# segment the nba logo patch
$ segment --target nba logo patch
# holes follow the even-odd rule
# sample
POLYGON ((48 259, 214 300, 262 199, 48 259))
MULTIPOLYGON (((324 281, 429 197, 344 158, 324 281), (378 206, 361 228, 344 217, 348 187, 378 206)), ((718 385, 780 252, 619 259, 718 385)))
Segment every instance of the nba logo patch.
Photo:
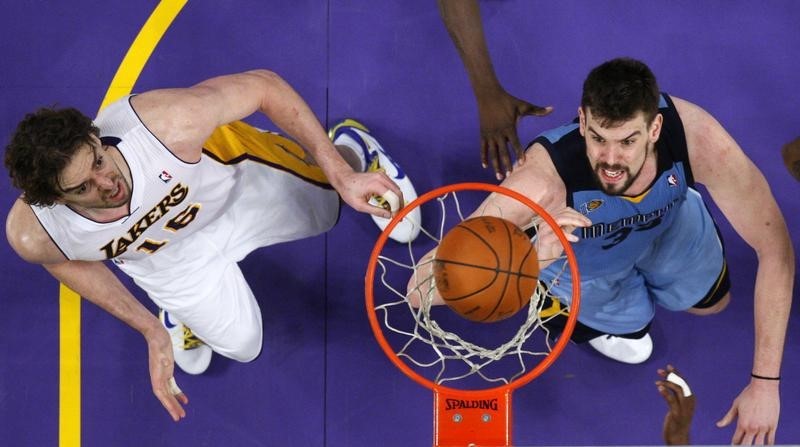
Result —
POLYGON ((677 176, 674 174, 670 174, 667 179, 669 186, 673 187, 678 186, 679 181, 678 180, 677 176))
POLYGON ((167 171, 163 170, 159 176, 159 179, 165 183, 168 183, 172 178, 171 173, 170 175, 167 171))

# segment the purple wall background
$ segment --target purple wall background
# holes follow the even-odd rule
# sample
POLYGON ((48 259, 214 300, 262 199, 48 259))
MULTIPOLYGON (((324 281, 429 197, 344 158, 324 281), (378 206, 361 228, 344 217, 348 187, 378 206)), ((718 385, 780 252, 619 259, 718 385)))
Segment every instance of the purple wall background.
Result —
MULTIPOLYGON (((372 338, 363 307, 363 274, 377 231, 367 217, 345 209, 340 224, 328 235, 253 252, 242 265, 261 304, 265 326, 265 352, 252 364, 239 364, 216 356, 207 375, 178 377, 191 399, 187 420, 174 425, 150 392, 145 345, 139 335, 88 303, 83 305, 83 446, 175 445, 308 446, 428 445, 432 437, 430 392, 413 383, 391 365, 372 338)), ((492 182, 492 175, 480 168, 477 151, 477 113, 467 78, 432 1, 304 0, 191 2, 185 6, 153 54, 134 90, 187 85, 213 75, 260 67, 272 68, 295 86, 325 125, 352 116, 366 123, 414 179, 418 192, 465 179, 492 182)), ((549 117, 523 120, 519 128, 523 141, 574 116, 582 80, 591 66, 623 54, 643 59, 654 69, 664 90, 704 106, 721 121, 768 178, 797 245, 798 213, 797 183, 788 176, 780 160, 780 146, 800 134, 797 85, 800 80, 800 1, 689 1, 651 2, 486 0, 482 4, 487 39, 499 77, 512 94, 556 109, 549 117)), ((652 329, 657 351, 641 366, 618 365, 574 346, 543 376, 515 393, 515 443, 551 445, 659 444, 664 405, 654 388, 655 369, 672 361, 690 378, 699 400, 692 435, 695 444, 727 444, 734 431, 713 427, 746 382, 752 359, 752 289, 756 256, 721 219, 734 283, 734 302, 724 314, 703 319, 661 310, 652 329)), ((0 137, 5 143, 23 113, 46 104, 73 105, 93 115, 126 50, 157 2, 80 2, 35 1, 6 4, 0 29, 0 137)), ((0 437, 6 445, 55 445, 58 437, 58 285, 42 268, 21 262, 4 241, 0 243, 2 294, 0 302, 0 437)), ((800 389, 792 383, 800 370, 795 305, 784 360, 780 444, 800 444, 800 389)), ((16 196, 5 175, 0 177, 0 218, 16 196)), ((270 127, 260 116, 253 122, 270 127)))

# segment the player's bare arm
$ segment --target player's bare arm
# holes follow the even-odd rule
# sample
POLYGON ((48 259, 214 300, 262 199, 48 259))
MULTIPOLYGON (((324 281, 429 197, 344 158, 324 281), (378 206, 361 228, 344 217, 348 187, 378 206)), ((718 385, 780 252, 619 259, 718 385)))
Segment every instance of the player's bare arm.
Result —
POLYGON ((15 201, 7 217, 6 224, 6 236, 10 245, 19 256, 30 263, 43 264, 63 262, 67 260, 61 252, 52 241, 39 223, 29 205, 20 198, 15 201))
POLYGON ((132 104, 147 127, 177 155, 189 163, 199 160, 203 144, 217 127, 244 118, 261 111, 276 125, 291 136, 316 157, 315 152, 333 147, 321 126, 303 99, 278 74, 265 70, 255 70, 246 72, 221 76, 209 79, 188 88, 152 90, 136 96, 132 100, 132 104))
MULTIPOLYGON (((520 166, 503 181, 500 185, 524 195, 541 206, 552 215, 566 206, 566 189, 546 149, 540 143, 534 143, 526 152, 526 158, 532 162, 520 166)), ((507 219, 524 228, 529 224, 533 213, 527 206, 513 199, 503 196, 493 194, 476 210, 475 215, 490 214, 507 219), (495 211, 489 209, 494 207, 495 211)))
MULTIPOLYGON (((752 373, 759 376, 779 378, 788 318, 791 304, 794 273, 794 255, 786 224, 764 176, 716 120, 699 107, 677 98, 673 98, 683 121, 688 143, 690 161, 695 179, 706 187, 714 201, 744 241, 754 249, 758 257, 758 265, 755 288, 755 349, 752 373)), ((738 417, 738 424, 732 442, 745 444, 760 443, 774 443, 779 413, 779 380, 753 379, 735 401, 732 408, 718 425, 725 426, 738 417)), ((745 376, 750 371, 741 371, 745 376)))
POLYGON ((337 151, 308 105, 291 86, 278 75, 268 70, 254 70, 247 72, 217 77, 202 82, 190 88, 154 90, 132 98, 132 104, 150 130, 158 137, 181 159, 190 162, 199 160, 202 150, 202 145, 217 127, 249 116, 256 112, 262 112, 276 125, 306 149, 322 169, 336 190, 349 205, 360 211, 384 215, 386 211, 365 203, 373 195, 382 195, 391 190, 402 200, 402 193, 395 183, 382 173, 361 174, 354 171, 337 151))
POLYGON ((481 138, 481 162, 484 167, 491 165, 498 179, 503 179, 513 168, 509 152, 513 151, 521 164, 526 158, 518 138, 516 124, 521 117, 529 115, 543 116, 552 112, 552 107, 540 107, 515 97, 506 92, 497 78, 490 58, 483 32, 478 2, 474 0, 437 0, 442 19, 467 71, 478 104, 481 138))
POLYGON ((7 217, 6 232, 8 240, 13 249, 24 259, 29 262, 43 265, 54 277, 80 295, 142 333, 148 344, 152 390, 176 422, 186 416, 181 404, 188 404, 188 399, 184 393, 174 395, 170 392, 169 381, 173 376, 173 354, 169 336, 157 318, 152 315, 124 286, 105 264, 95 261, 71 261, 66 259, 41 226, 29 206, 18 198, 7 217))

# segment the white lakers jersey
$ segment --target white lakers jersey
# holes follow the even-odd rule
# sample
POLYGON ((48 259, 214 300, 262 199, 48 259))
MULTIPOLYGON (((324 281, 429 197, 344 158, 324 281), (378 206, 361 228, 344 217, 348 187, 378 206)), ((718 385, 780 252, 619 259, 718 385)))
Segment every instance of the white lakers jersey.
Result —
MULTIPOLYGON (((71 260, 102 260, 111 259, 120 264, 145 258, 152 254, 167 251, 180 240, 202 229, 221 215, 243 194, 244 171, 251 172, 258 165, 260 171, 274 171, 268 185, 273 187, 281 185, 280 175, 301 179, 312 190, 325 190, 328 203, 335 194, 321 170, 306 158, 304 151, 291 141, 274 134, 263 133, 241 122, 236 122, 216 130, 206 143, 200 162, 188 163, 177 158, 143 124, 130 104, 130 97, 125 97, 102 110, 95 121, 104 145, 116 146, 129 166, 132 180, 130 214, 113 222, 101 223, 82 216, 66 206, 32 207, 41 224, 64 255, 71 260)), ((334 216, 323 227, 330 227, 339 211, 335 197, 332 204, 325 207, 327 214, 334 216)), ((286 216, 271 212, 281 219, 274 226, 286 225, 286 216)))

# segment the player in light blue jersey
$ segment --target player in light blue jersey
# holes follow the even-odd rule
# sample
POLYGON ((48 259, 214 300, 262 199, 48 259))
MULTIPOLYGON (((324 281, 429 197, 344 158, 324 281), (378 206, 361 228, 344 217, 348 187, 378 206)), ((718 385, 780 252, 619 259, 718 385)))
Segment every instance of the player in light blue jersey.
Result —
MULTIPOLYGON (((706 316, 722 311, 730 301, 730 287, 722 242, 714 221, 693 184, 700 182, 743 240, 755 250, 759 261, 754 295, 755 349, 750 381, 718 424, 722 428, 738 418, 733 444, 774 443, 780 408, 780 369, 793 290, 794 254, 786 225, 765 178, 728 133, 709 113, 693 103, 660 92, 654 74, 640 61, 622 58, 609 61, 593 69, 586 80, 576 121, 540 135, 527 149, 527 162, 514 170, 501 185, 522 193, 545 208, 565 230, 576 254, 581 278, 581 307, 572 340, 587 343, 609 358, 628 363, 639 363, 649 359, 653 346, 648 331, 656 306, 706 316)), ((478 208, 480 214, 496 214, 524 228, 534 216, 529 207, 507 196, 492 194, 478 208)), ((551 292, 556 296, 570 297, 571 280, 563 274, 551 292)), ((548 259, 562 251, 561 245, 543 246, 544 237, 539 237, 539 259, 548 259)), ((554 274, 546 268, 541 275, 546 280, 554 274)))

